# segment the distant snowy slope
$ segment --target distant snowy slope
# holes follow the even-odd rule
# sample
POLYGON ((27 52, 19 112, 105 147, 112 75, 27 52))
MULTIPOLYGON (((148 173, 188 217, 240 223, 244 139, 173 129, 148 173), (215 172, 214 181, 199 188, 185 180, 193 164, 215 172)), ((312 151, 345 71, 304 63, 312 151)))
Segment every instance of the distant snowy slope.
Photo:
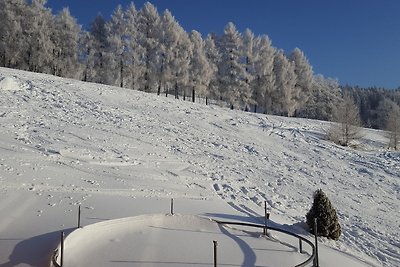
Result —
MULTIPOLYGON (((305 219, 305 215, 311 206, 313 192, 321 187, 337 209, 343 232, 338 242, 321 239, 325 245, 355 256, 376 266, 400 266, 400 153, 385 151, 385 139, 381 131, 367 130, 358 150, 337 146, 324 140, 324 131, 330 123, 306 119, 290 118, 234 111, 125 89, 0 68, 0 84, 0 211, 10 209, 9 201, 21 206, 26 202, 13 193, 21 191, 38 198, 37 203, 47 203, 47 208, 27 203, 27 209, 32 209, 40 216, 44 216, 49 207, 65 205, 65 213, 69 214, 74 205, 90 202, 97 194, 119 198, 174 198, 198 200, 222 200, 242 214, 257 217, 263 214, 263 202, 267 200, 274 222, 293 229, 305 219), (56 200, 53 195, 69 193, 56 200)), ((0 230, 11 231, 13 226, 0 218, 0 230)), ((8 257, 0 253, 0 265, 8 257)), ((98 209, 93 202, 87 209, 98 209)))

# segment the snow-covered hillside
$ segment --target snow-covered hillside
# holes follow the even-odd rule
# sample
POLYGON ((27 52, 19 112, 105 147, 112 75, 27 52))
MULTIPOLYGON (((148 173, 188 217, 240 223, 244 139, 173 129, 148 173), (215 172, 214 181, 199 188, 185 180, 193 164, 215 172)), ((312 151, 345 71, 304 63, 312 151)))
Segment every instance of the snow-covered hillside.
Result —
MULTIPOLYGON (((255 221, 263 214, 263 202, 267 200, 273 223, 307 235, 301 226, 312 203, 313 192, 321 187, 337 209, 343 233, 338 243, 321 238, 328 252, 336 250, 360 260, 367 266, 400 266, 400 153, 385 151, 385 139, 380 131, 366 130, 361 147, 357 150, 337 146, 324 140, 323 133, 329 124, 325 122, 248 113, 187 102, 135 91, 1 68, 0 73, 0 227, 0 266, 47 266, 49 253, 57 244, 59 230, 75 227, 77 205, 83 205, 83 225, 110 219, 152 213, 168 213, 170 197, 176 199, 177 212, 227 219, 255 221)), ((324 266, 337 266, 326 261, 324 266)))

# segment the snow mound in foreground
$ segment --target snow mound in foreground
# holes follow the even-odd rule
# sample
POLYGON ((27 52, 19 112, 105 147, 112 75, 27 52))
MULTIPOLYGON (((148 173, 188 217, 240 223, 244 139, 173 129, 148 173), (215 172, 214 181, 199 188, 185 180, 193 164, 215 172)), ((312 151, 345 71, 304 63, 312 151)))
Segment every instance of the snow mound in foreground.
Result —
POLYGON ((19 83, 12 77, 8 76, 0 80, 0 90, 11 91, 21 90, 21 87, 19 83))
POLYGON ((300 253, 290 245, 264 238, 259 230, 252 229, 246 232, 231 228, 221 226, 211 219, 190 215, 146 215, 106 221, 90 225, 72 232, 65 240, 64 267, 77 266, 97 267, 105 266, 124 266, 128 263, 132 266, 212 266, 213 260, 213 240, 218 241, 218 264, 232 266, 251 266, 272 264, 272 266, 286 265, 293 266, 306 260, 309 256, 310 251, 305 254, 300 253))

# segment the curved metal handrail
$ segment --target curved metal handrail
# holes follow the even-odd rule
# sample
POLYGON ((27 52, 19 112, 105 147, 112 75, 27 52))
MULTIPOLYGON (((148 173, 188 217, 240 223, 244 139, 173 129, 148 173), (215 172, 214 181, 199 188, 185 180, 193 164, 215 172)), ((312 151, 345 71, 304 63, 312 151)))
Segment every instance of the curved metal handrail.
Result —
POLYGON ((57 259, 59 255, 58 256, 59 249, 57 248, 58 249, 54 250, 52 258, 52 263, 54 267, 62 267, 58 264, 57 259))
MULTIPOLYGON (((294 266, 295 267, 304 267, 313 262, 313 261, 315 257, 315 247, 313 243, 304 237, 301 236, 286 230, 268 226, 267 229, 270 230, 279 232, 292 236, 301 240, 308 244, 312 249, 312 255, 305 261, 299 264, 294 266)), ((231 225, 237 225, 251 227, 261 228, 265 229, 265 225, 255 224, 252 223, 236 222, 221 221, 215 220, 218 224, 231 225)))

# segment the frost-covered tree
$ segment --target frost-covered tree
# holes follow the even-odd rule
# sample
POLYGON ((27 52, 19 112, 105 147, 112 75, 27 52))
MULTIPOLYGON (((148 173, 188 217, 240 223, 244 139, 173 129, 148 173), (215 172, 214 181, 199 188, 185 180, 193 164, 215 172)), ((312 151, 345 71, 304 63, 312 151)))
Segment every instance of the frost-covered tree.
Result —
MULTIPOLYGON (((389 117, 393 110, 398 106, 395 102, 388 98, 383 97, 383 94, 381 94, 381 98, 375 108, 376 116, 375 123, 372 123, 380 129, 384 129, 387 130, 388 122, 389 117)), ((369 106, 372 106, 371 105, 371 101, 369 101, 369 106)), ((368 109, 372 110, 372 108, 370 107, 368 109)), ((371 115, 367 116, 371 118, 371 115)), ((372 113, 371 110, 370 113, 372 113)))
POLYGON ((159 52, 160 44, 161 29, 160 22, 160 17, 158 12, 155 6, 148 2, 146 2, 138 14, 137 23, 138 34, 139 34, 138 40, 144 51, 143 55, 144 73, 139 82, 141 85, 141 89, 149 93, 155 85, 159 82, 160 64, 159 65, 160 57, 160 50, 159 52))
POLYGON ((93 39, 90 33, 86 31, 84 31, 80 34, 79 43, 79 56, 81 60, 80 60, 83 65, 82 68, 83 68, 82 73, 82 80, 86 82, 87 81, 94 81, 95 76, 94 65, 94 50, 92 47, 93 43, 93 39))
POLYGON ((219 41, 219 45, 221 56, 221 60, 218 69, 218 75, 221 92, 224 101, 226 101, 230 104, 232 109, 235 107, 246 107, 251 101, 251 92, 249 84, 246 82, 247 78, 246 67, 242 62, 243 53, 242 52, 242 47, 243 41, 241 36, 234 24, 230 22, 225 26, 224 33, 219 41))
MULTIPOLYGON (((243 55, 245 62, 245 66, 246 70, 251 76, 254 75, 254 66, 255 56, 256 56, 254 51, 255 43, 255 38, 254 34, 251 30, 247 28, 244 33, 243 36, 243 43, 242 45, 243 55)), ((249 83, 251 82, 250 80, 249 83)))
POLYGON ((191 57, 190 64, 189 77, 190 75, 189 83, 192 88, 192 101, 195 102, 196 93, 201 96, 204 97, 208 95, 208 90, 211 79, 214 73, 207 58, 205 51, 205 43, 202 38, 200 33, 196 31, 192 31, 190 37, 193 47, 193 51, 191 57))
POLYGON ((180 40, 182 38, 181 33, 180 26, 169 10, 166 10, 163 14, 161 21, 161 30, 159 55, 161 60, 160 62, 159 87, 159 94, 163 86, 167 94, 174 86, 176 98, 178 93, 177 76, 177 67, 178 61, 176 57, 179 56, 177 51, 180 40))
POLYGON ((108 44, 106 26, 105 28, 106 22, 104 18, 101 14, 98 14, 92 23, 89 33, 85 37, 85 45, 86 49, 85 62, 86 67, 85 68, 84 80, 87 81, 102 83, 106 84, 110 80, 108 76, 107 55, 108 44))
POLYGON ((295 111, 300 107, 307 101, 311 94, 311 90, 313 74, 312 66, 310 65, 308 60, 304 54, 299 48, 295 48, 288 58, 294 63, 294 71, 296 75, 296 83, 295 88, 297 92, 294 96, 295 100, 294 102, 296 106, 295 111))
POLYGON ((126 47, 127 44, 125 40, 128 26, 125 19, 125 15, 121 5, 118 5, 112 14, 110 20, 105 25, 107 40, 108 47, 107 48, 107 56, 108 76, 110 80, 106 83, 113 85, 117 85, 124 88, 124 73, 125 75, 124 67, 126 66, 125 59, 126 59, 125 54, 127 50, 126 47))
POLYGON ((255 78, 256 74, 255 69, 255 59, 256 55, 255 46, 255 38, 254 34, 251 30, 247 28, 244 33, 243 36, 242 57, 244 58, 246 74, 245 81, 249 86, 251 91, 253 91, 252 83, 255 78))
POLYGON ((6 67, 6 63, 7 59, 6 60, 7 46, 6 37, 8 32, 10 31, 9 27, 11 26, 8 21, 7 6, 7 1, 0 1, 0 25, 2 25, 0 28, 0 37, 1 35, 0 42, 0 63, 2 67, 6 67))
POLYGON ((53 16, 50 9, 45 7, 47 0, 33 0, 31 4, 27 10, 26 17, 22 22, 25 36, 27 39, 26 43, 28 46, 26 50, 25 59, 28 65, 28 70, 36 72, 52 73, 52 68, 51 70, 53 56, 54 44, 51 37, 52 30, 51 26, 53 23, 53 16))
POLYGON ((126 36, 123 40, 125 43, 126 49, 124 58, 126 66, 126 72, 125 85, 134 89, 138 89, 140 85, 140 77, 144 77, 145 67, 143 60, 145 51, 140 40, 143 35, 140 35, 138 31, 138 27, 137 23, 138 19, 138 13, 135 6, 133 2, 132 2, 125 13, 127 30, 126 28, 126 36))
POLYGON ((298 98, 297 91, 295 87, 296 81, 296 75, 294 71, 295 68, 293 63, 288 60, 282 51, 277 51, 274 58, 275 89, 271 96, 271 105, 272 113, 285 115, 289 116, 293 116, 296 109, 296 99, 298 98))
POLYGON ((395 150, 399 150, 400 148, 400 107, 398 106, 394 106, 391 111, 388 118, 386 126, 386 130, 388 131, 388 137, 389 141, 388 143, 388 147, 395 150))
POLYGON ((315 119, 330 121, 333 119, 333 114, 336 107, 338 106, 342 99, 341 92, 338 81, 334 79, 325 78, 321 75, 315 75, 311 87, 311 95, 305 104, 301 106, 297 113, 297 116, 315 119))
POLYGON ((178 95, 183 94, 184 100, 188 94, 189 95, 188 89, 189 75, 189 69, 190 59, 192 52, 192 43, 191 43, 188 35, 168 10, 166 10, 163 15, 162 20, 162 30, 163 34, 162 39, 163 49, 163 58, 164 74, 165 72, 164 78, 168 87, 173 87, 174 89, 175 97, 178 98, 178 95))
POLYGON ((220 54, 218 49, 215 43, 214 38, 211 34, 208 34, 205 40, 204 48, 205 54, 207 58, 209 66, 210 76, 211 76, 207 92, 206 100, 206 104, 208 104, 208 97, 211 97, 215 99, 219 99, 221 97, 219 91, 219 82, 217 74, 218 74, 218 67, 220 60, 220 54))
POLYGON ((64 8, 55 18, 54 23, 54 33, 52 37, 54 45, 52 62, 53 68, 53 74, 64 77, 76 78, 79 72, 78 52, 79 50, 79 41, 81 29, 74 17, 72 17, 68 8, 64 8))
POLYGON ((274 61, 274 57, 276 49, 273 47, 271 42, 268 36, 256 37, 255 44, 256 55, 254 59, 254 69, 256 77, 253 81, 253 98, 255 103, 254 108, 254 112, 257 112, 257 106, 261 106, 263 111, 266 113, 272 113, 271 107, 272 105, 271 100, 271 96, 275 88, 274 61))
POLYGON ((191 94, 192 88, 189 87, 189 80, 190 60, 193 48, 189 36, 185 30, 181 27, 179 27, 181 37, 178 43, 176 56, 175 61, 175 66, 177 66, 176 71, 176 75, 177 79, 176 80, 175 87, 179 89, 175 91, 181 92, 182 90, 184 99, 191 94))
POLYGON ((339 223, 338 217, 335 209, 326 195, 320 188, 314 194, 314 199, 313 204, 306 216, 306 221, 311 233, 315 234, 319 236, 324 236, 334 240, 338 240, 341 234, 341 227, 339 223), (314 221, 315 217, 317 220, 317 233, 315 233, 314 225, 314 221))
POLYGON ((344 146, 348 146, 353 145, 353 142, 358 140, 362 137, 361 132, 361 122, 359 110, 355 103, 353 98, 347 93, 344 93, 343 99, 341 103, 337 106, 334 112, 334 116, 332 125, 328 132, 328 139, 340 145, 344 146))
POLYGON ((0 3, 0 58, 0 64, 5 67, 11 67, 24 68, 26 65, 23 57, 28 47, 27 38, 24 34, 23 22, 26 17, 28 6, 25 0, 2 0, 0 3))

